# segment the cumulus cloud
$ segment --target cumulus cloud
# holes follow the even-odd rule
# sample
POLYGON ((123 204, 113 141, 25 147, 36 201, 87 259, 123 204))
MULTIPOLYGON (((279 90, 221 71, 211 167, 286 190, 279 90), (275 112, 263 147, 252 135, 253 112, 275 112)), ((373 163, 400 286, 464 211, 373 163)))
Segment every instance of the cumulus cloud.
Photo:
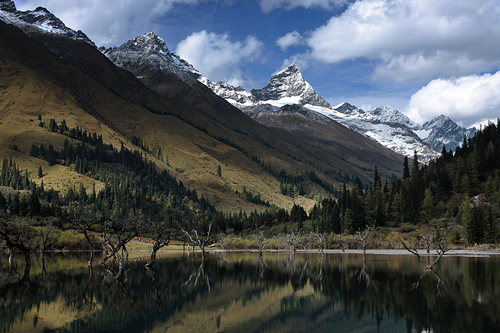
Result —
POLYGON ((441 114, 449 115, 456 122, 466 127, 475 126, 479 123, 484 123, 488 120, 495 120, 500 114, 500 93, 500 72, 493 74, 475 75, 462 77, 457 79, 436 79, 432 81, 413 95, 405 112, 405 114, 413 120, 419 123, 430 120, 441 114))
POLYGON ((314 61, 308 52, 306 52, 307 53, 293 55, 289 58, 284 60, 282 63, 281 70, 286 68, 293 63, 298 67, 300 71, 303 71, 309 68, 310 64, 314 61))
POLYGON ((296 7, 302 7, 306 8, 317 7, 325 9, 330 9, 336 6, 340 6, 348 3, 348 0, 260 0, 260 5, 263 12, 268 13, 278 8, 285 8, 287 11, 296 7))
POLYGON ((264 49, 263 43, 254 36, 250 35, 243 41, 232 42, 227 33, 219 34, 203 30, 192 34, 178 44, 176 53, 191 64, 212 81, 225 81, 234 85, 243 85, 243 74, 239 69, 241 64, 245 62, 257 61, 264 49))
POLYGON ((500 3, 495 0, 458 1, 454 0, 367 0, 353 2, 341 15, 333 17, 324 25, 313 31, 307 41, 313 57, 326 63, 337 63, 358 58, 367 58, 376 65, 374 74, 378 77, 397 79, 426 78, 441 75, 449 77, 474 74, 480 71, 489 71, 500 64, 500 3))
POLYGON ((45 7, 57 16, 69 27, 75 30, 83 30, 97 45, 115 45, 130 39, 131 36, 135 36, 154 29, 154 20, 160 17, 170 10, 174 4, 179 3, 196 4, 201 0, 143 0, 139 1, 133 0, 108 1, 96 0, 76 0, 72 1, 64 0, 26 0, 24 1, 16 1, 17 8, 21 10, 31 10, 39 6, 45 7))
POLYGON ((284 36, 281 37, 277 39, 276 44, 284 51, 286 51, 290 46, 301 45, 303 42, 303 38, 300 34, 299 32, 295 31, 288 33, 284 36))

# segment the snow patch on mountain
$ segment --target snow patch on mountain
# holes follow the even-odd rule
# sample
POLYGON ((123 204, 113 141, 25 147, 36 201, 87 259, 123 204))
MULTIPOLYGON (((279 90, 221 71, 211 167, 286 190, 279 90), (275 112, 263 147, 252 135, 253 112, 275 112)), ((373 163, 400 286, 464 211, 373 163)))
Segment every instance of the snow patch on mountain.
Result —
POLYGON ((246 91, 242 86, 236 87, 221 81, 216 82, 212 82, 208 79, 201 76, 198 80, 212 90, 216 94, 221 97, 225 99, 230 103, 240 108, 242 107, 254 105, 256 103, 258 103, 257 99, 249 92, 246 91))

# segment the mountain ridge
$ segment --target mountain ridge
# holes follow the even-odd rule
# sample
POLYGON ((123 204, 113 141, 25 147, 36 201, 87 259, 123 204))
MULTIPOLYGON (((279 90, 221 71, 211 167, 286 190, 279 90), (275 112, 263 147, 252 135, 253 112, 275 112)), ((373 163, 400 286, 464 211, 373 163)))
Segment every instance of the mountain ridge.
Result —
MULTIPOLYGON (((291 72, 298 76, 303 77, 295 64, 291 65, 272 77, 269 84, 262 90, 252 89, 251 94, 257 98, 257 102, 246 100, 244 104, 236 102, 234 97, 227 100, 248 114, 255 114, 258 109, 270 111, 268 106, 264 107, 263 104, 270 104, 279 107, 285 104, 298 104, 325 115, 347 127, 352 129, 361 134, 378 142, 396 152, 411 157, 416 151, 420 161, 426 163, 440 156, 441 149, 445 146, 449 149, 453 150, 462 143, 464 136, 469 137, 476 132, 476 128, 466 129, 459 126, 447 116, 446 126, 437 126, 440 116, 428 122, 424 125, 417 124, 397 110, 386 106, 380 106, 372 110, 366 111, 346 102, 340 104, 335 107, 322 103, 323 99, 314 92, 320 102, 315 104, 314 100, 308 100, 302 97, 308 89, 314 91, 311 87, 292 89, 284 94, 282 86, 294 86, 287 81, 279 82, 280 78, 284 76, 283 73, 291 72)), ((213 91, 224 97, 224 92, 220 90, 213 91)), ((240 96, 246 92, 240 90, 240 96)))
POLYGON ((17 10, 14 1, 0 1, 0 19, 16 26, 28 33, 35 31, 42 33, 49 33, 62 35, 74 40, 82 41, 96 47, 93 41, 84 33, 80 30, 76 31, 67 27, 62 21, 45 8, 40 6, 34 10, 22 11, 17 10))

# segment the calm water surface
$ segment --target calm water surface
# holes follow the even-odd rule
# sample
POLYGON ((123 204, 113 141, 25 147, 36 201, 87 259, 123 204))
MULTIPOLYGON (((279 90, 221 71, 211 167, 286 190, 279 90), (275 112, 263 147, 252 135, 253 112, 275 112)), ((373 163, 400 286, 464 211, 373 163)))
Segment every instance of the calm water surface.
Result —
POLYGON ((415 257, 408 255, 367 255, 366 260, 359 254, 328 254, 323 258, 318 255, 297 254, 293 257, 286 253, 264 255, 263 259, 257 254, 209 254, 205 263, 191 254, 166 254, 156 263, 154 272, 144 269, 145 260, 135 259, 120 272, 118 264, 109 273, 96 264, 91 275, 86 265, 86 255, 54 255, 45 259, 45 271, 40 259, 34 256, 29 278, 23 282, 17 282, 23 274, 22 258, 17 258, 19 265, 15 271, 9 270, 6 258, 2 257, 0 268, 0 332, 500 332, 500 258, 496 256, 484 257, 445 257, 439 263, 435 271, 426 274, 423 266, 415 257))

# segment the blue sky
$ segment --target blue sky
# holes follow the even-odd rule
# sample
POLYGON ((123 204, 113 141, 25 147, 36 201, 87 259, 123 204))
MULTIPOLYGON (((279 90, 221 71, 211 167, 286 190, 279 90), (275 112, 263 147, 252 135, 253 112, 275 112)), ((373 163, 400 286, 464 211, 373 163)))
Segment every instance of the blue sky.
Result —
POLYGON ((212 81, 222 80, 235 85, 242 85, 248 90, 265 86, 272 74, 295 62, 305 77, 320 95, 333 105, 348 102, 364 109, 385 105, 398 109, 420 124, 443 113, 465 127, 497 119, 500 115, 500 30, 500 3, 495 0, 233 0, 16 0, 16 7, 21 10, 29 10, 43 5, 71 28, 85 32, 97 45, 117 46, 143 33, 153 31, 165 40, 170 50, 180 55, 212 81))

